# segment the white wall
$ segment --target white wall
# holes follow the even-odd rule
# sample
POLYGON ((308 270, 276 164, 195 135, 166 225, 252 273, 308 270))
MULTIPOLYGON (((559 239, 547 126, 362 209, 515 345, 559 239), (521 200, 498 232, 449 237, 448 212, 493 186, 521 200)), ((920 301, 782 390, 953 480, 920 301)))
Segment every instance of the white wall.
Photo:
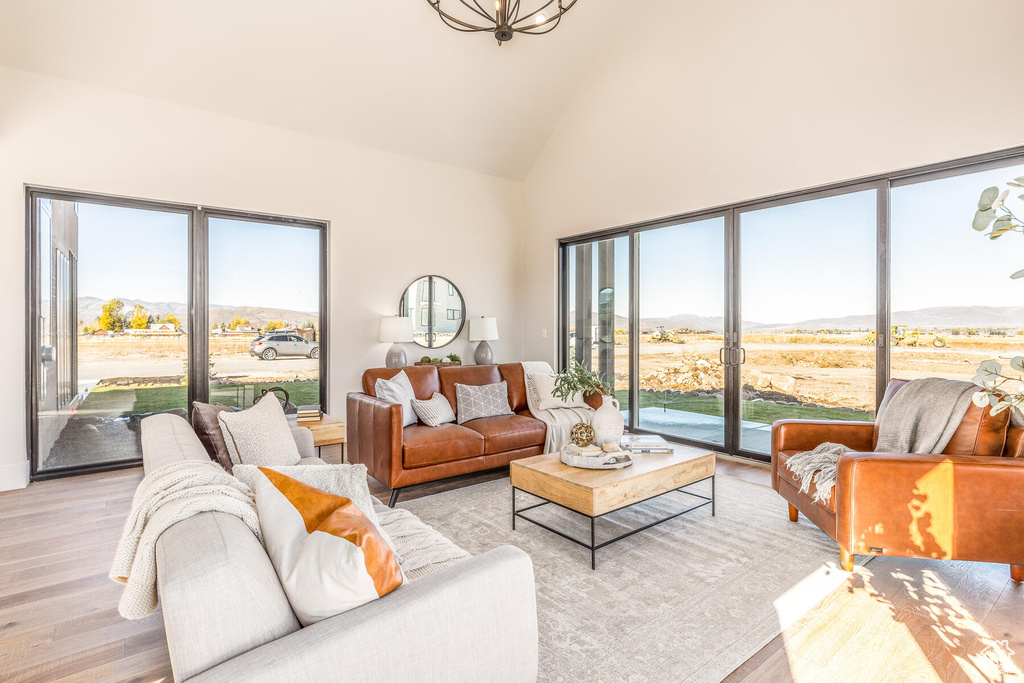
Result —
MULTIPOLYGON (((361 370, 383 364, 387 346, 376 342, 379 316, 395 313, 403 288, 420 274, 445 274, 462 290, 469 315, 497 316, 504 339, 493 344, 498 360, 520 359, 522 352, 518 321, 517 230, 521 222, 522 184, 475 173, 97 88, 0 67, 0 219, 4 245, 0 252, 0 316, 8 325, 0 371, 6 390, 0 394, 0 490, 26 485, 24 328, 25 308, 24 205, 26 184, 329 220, 331 286, 330 411, 344 416, 346 392, 358 388, 361 370)), ((465 333, 446 350, 471 359, 473 346, 465 333)), ((418 357, 416 346, 408 345, 409 358, 418 357)))
POLYGON ((560 122, 526 182, 528 250, 524 255, 524 292, 530 304, 524 311, 524 357, 554 360, 556 347, 556 240, 560 237, 1024 144, 1024 92, 1018 87, 1019 31, 1024 22, 1024 4, 1016 0, 865 0, 845 3, 810 0, 691 2, 648 0, 630 18, 628 32, 594 69, 560 122))

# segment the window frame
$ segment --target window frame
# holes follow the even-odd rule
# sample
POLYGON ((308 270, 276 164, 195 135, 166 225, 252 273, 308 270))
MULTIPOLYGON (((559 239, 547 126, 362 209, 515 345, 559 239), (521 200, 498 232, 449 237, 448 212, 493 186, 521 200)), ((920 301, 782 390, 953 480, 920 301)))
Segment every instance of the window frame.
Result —
POLYGON ((876 408, 880 404, 890 377, 891 298, 890 294, 891 192, 897 187, 1010 166, 1024 163, 1024 145, 1003 150, 800 189, 564 237, 557 240, 558 287, 557 306, 557 362, 559 369, 564 369, 568 358, 569 264, 569 247, 625 236, 630 239, 629 314, 630 400, 628 430, 639 433, 658 433, 670 441, 701 447, 722 447, 638 428, 636 424, 639 372, 639 272, 638 235, 646 231, 723 216, 726 223, 725 257, 726 261, 725 368, 725 411, 727 424, 724 452, 769 462, 770 455, 740 449, 739 436, 740 329, 740 213, 873 189, 876 191, 876 336, 875 357, 876 379, 876 408))
MULTIPOLYGON (((198 204, 170 202, 25 184, 25 209, 26 373, 26 379, 29 408, 26 412, 26 458, 29 464, 30 481, 34 481, 134 467, 140 464, 140 459, 108 461, 91 465, 39 470, 37 461, 40 388, 40 332, 37 321, 40 303, 38 276, 39 240, 35 230, 38 200, 96 203, 108 206, 187 215, 188 222, 188 318, 190 330, 205 330, 207 334, 188 334, 188 371, 187 406, 195 401, 208 402, 209 316, 208 286, 209 282, 209 219, 214 218, 313 229, 319 231, 319 344, 329 350, 330 326, 330 221, 206 206, 198 204)), ((329 351, 319 356, 319 392, 322 411, 328 412, 329 351)), ((75 325, 72 333, 77 335, 77 258, 72 269, 75 325)), ((77 363, 76 353, 72 353, 72 362, 77 363)))

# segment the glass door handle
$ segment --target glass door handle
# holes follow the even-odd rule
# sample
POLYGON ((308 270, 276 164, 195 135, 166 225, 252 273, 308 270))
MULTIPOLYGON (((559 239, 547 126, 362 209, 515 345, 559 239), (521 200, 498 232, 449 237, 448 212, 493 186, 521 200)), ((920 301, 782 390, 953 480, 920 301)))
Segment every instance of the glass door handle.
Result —
POLYGON ((746 358, 746 353, 745 348, 742 347, 739 349, 741 353, 741 358, 739 362, 740 365, 745 364, 746 358))
POLYGON ((724 355, 725 349, 725 347, 720 347, 718 355, 720 364, 725 365, 724 355))

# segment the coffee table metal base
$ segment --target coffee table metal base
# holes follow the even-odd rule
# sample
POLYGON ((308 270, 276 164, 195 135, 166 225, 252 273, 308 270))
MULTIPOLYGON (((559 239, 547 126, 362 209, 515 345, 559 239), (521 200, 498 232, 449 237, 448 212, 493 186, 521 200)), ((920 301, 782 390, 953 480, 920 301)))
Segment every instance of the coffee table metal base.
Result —
POLYGON ((591 554, 592 568, 596 570, 596 551, 613 543, 707 505, 711 505, 711 515, 715 516, 715 475, 708 477, 645 499, 603 514, 593 516, 582 513, 533 493, 524 491, 529 494, 544 501, 524 508, 516 508, 516 497, 517 487, 512 487, 512 527, 515 531, 517 517, 530 522, 563 538, 590 550, 591 554), (596 542, 596 523, 597 519, 634 505, 650 501, 673 492, 677 492, 697 498, 704 501, 597 544, 596 542), (555 505, 574 513, 590 519, 590 536, 589 543, 578 539, 521 513, 550 504, 555 505), (711 497, 704 496, 684 489, 710 479, 711 483, 711 497))

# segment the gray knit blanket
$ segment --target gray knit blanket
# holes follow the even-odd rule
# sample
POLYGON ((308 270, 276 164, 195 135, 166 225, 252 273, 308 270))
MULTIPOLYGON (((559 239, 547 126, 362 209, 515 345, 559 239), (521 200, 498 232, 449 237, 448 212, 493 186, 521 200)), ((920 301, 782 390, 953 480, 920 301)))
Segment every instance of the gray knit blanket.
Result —
MULTIPOLYGON (((885 453, 941 453, 962 421, 978 388, 972 382, 935 378, 928 378, 911 381, 894 394, 887 407, 877 418, 878 438, 874 452, 885 453)), ((842 444, 825 442, 812 450, 795 454, 786 463, 799 483, 801 492, 808 494, 812 483, 817 487, 813 499, 824 504, 828 502, 835 484, 839 456, 854 450, 842 444)))

